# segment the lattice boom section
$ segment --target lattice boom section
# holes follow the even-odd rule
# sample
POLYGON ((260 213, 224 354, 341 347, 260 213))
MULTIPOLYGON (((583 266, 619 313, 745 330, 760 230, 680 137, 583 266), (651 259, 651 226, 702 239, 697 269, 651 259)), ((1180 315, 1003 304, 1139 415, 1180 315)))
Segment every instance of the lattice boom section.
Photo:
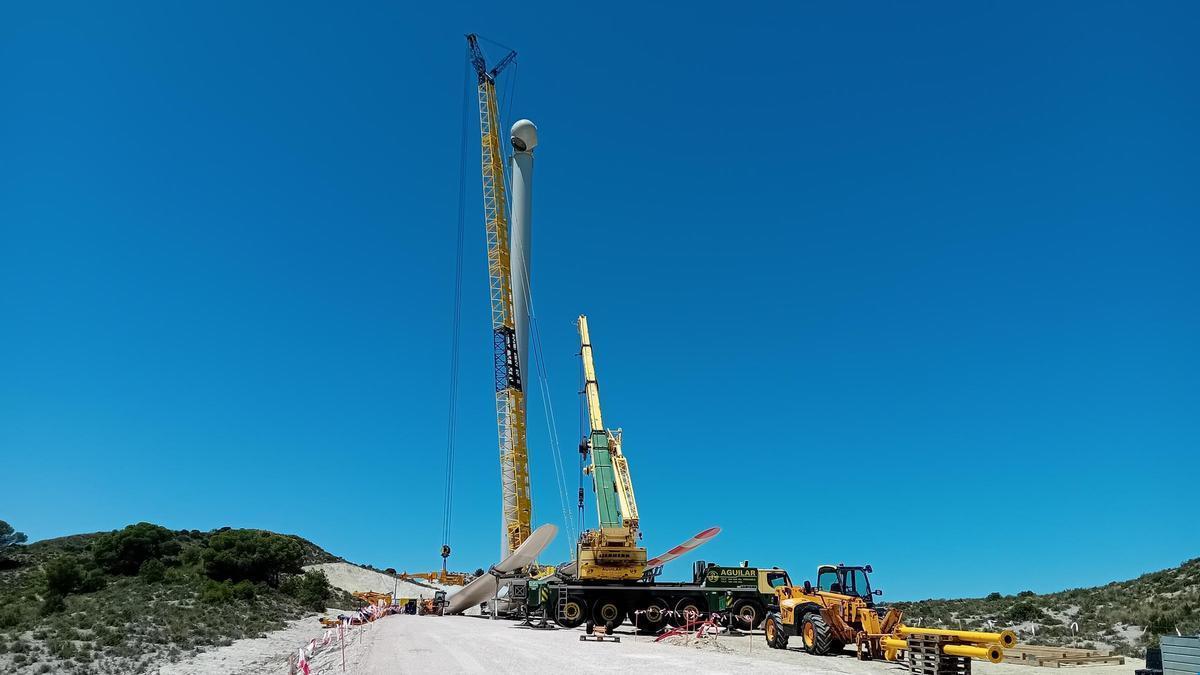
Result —
POLYGON ((511 282, 511 269, 503 156, 497 126, 499 122, 494 82, 482 77, 478 87, 483 177, 483 192, 492 321, 494 336, 494 361, 497 423, 502 479, 503 515, 508 551, 514 551, 531 533, 531 511, 525 421, 525 401, 516 347, 511 282))

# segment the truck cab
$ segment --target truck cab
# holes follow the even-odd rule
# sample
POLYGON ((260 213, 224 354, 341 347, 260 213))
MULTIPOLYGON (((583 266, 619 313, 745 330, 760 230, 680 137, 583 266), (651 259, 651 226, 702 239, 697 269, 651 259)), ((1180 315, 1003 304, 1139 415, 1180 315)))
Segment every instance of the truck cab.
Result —
POLYGON ((712 597, 709 602, 710 609, 729 610, 739 619, 742 628, 755 628, 760 625, 770 607, 775 603, 776 589, 792 585, 787 571, 777 567, 765 568, 749 567, 747 562, 740 566, 722 566, 697 560, 693 570, 693 582, 705 588, 712 597), (737 590, 737 598, 728 597, 730 593, 721 593, 723 589, 737 590))

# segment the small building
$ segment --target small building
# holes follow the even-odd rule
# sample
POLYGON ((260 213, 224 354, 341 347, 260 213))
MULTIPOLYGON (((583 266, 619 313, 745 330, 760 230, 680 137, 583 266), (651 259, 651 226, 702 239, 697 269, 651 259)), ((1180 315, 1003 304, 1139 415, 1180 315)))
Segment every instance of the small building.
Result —
POLYGON ((1200 637, 1192 636, 1175 636, 1163 635, 1160 639, 1164 675, 1197 675, 1200 671, 1200 637))

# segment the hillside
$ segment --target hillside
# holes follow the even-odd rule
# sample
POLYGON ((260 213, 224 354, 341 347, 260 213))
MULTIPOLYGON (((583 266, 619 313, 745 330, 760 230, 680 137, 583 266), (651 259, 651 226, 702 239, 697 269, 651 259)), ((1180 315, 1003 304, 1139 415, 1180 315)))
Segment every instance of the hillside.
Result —
POLYGON ((1181 566, 1143 575, 1135 579, 1091 588, 1081 588, 1040 595, 1028 591, 1006 596, 994 593, 982 599, 927 600, 891 604, 905 613, 905 623, 944 627, 984 628, 987 621, 1017 630, 1023 643, 1043 645, 1072 645, 1110 648, 1125 655, 1143 655, 1146 647, 1156 645, 1159 635, 1180 632, 1186 635, 1200 633, 1200 558, 1185 561, 1181 566), (1072 624, 1076 625, 1077 633, 1073 635, 1072 624))
POLYGON ((329 584, 322 573, 306 573, 302 566, 341 560, 302 538, 256 530, 174 531, 144 522, 115 532, 77 535, 12 547, 0 560, 0 673, 78 672, 131 673, 152 671, 158 663, 181 659, 204 648, 282 628, 288 621, 329 608, 362 605, 329 584))

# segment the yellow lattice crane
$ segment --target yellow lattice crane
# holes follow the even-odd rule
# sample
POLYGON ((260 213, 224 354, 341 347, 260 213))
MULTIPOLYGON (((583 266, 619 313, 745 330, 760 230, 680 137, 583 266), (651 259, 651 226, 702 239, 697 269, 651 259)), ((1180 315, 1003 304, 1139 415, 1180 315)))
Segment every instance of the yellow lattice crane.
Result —
POLYGON ((493 336, 496 411, 502 476, 503 518, 507 552, 511 553, 527 539, 531 532, 531 505, 525 420, 526 404, 516 340, 504 165, 495 81, 500 72, 512 62, 517 54, 512 50, 493 67, 489 69, 475 34, 467 35, 470 60, 477 75, 477 89, 482 157, 482 177, 493 336))

